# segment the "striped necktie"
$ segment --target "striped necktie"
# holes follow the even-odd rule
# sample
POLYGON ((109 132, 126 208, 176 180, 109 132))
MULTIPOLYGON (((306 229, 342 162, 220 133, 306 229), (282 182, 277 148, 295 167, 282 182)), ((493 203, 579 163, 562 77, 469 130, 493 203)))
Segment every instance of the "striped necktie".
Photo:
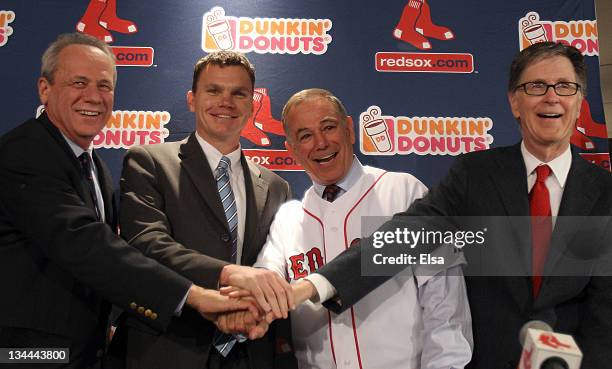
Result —
MULTIPOLYGON (((218 191, 228 224, 231 235, 232 247, 231 262, 236 264, 237 246, 237 229, 238 223, 237 210, 235 198, 230 184, 229 171, 231 164, 230 160, 226 156, 222 156, 215 172, 215 176, 218 191)), ((225 334, 220 331, 216 331, 213 340, 213 344, 218 351, 223 357, 227 356, 238 340, 232 335, 225 334)))
POLYGON ((238 220, 236 202, 230 183, 229 172, 228 172, 231 166, 230 160, 226 156, 222 156, 216 169, 216 173, 215 180, 216 178, 218 192, 221 200, 230 231, 232 243, 231 263, 236 263, 237 247, 237 236, 238 220))

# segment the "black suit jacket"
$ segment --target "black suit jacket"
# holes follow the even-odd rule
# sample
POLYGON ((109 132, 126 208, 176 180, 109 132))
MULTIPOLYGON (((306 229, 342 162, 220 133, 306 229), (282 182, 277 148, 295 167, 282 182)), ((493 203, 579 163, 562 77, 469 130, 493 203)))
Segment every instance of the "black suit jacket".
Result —
MULTIPOLYGON (((590 275, 591 269, 585 270, 582 276, 555 276, 555 267, 568 262, 559 251, 559 244, 581 248, 580 239, 569 234, 578 232, 564 216, 607 216, 612 215, 612 178, 609 173, 589 163, 573 152, 571 166, 564 190, 545 271, 552 276, 544 277, 542 288, 537 300, 532 297, 532 283, 528 276, 503 277, 499 276, 479 277, 466 277, 469 298, 473 321, 474 343, 474 355, 469 367, 483 369, 516 368, 521 349, 518 340, 518 333, 524 323, 536 319, 547 321, 555 331, 573 335, 584 353, 583 367, 590 369, 607 368, 612 351, 612 285, 610 277, 590 275)), ((415 202, 405 213, 397 214, 395 218, 401 224, 400 216, 434 215, 451 216, 528 216, 529 210, 525 165, 518 145, 461 155, 456 161, 445 178, 424 198, 415 202)), ((329 279, 337 290, 342 305, 330 304, 334 309, 344 309, 360 299, 386 278, 364 278, 359 276, 361 248, 352 249, 317 271, 329 279)), ((529 229, 517 226, 514 233, 497 235, 515 247, 505 255, 518 260, 531 256, 529 229)), ((509 218, 509 228, 513 228, 517 218, 509 218)), ((596 259, 589 267, 602 261, 596 259)), ((472 261, 468 253, 468 265, 472 261)))
POLYGON ((82 176, 79 162, 59 131, 44 114, 37 119, 31 119, 4 135, 0 140, 0 252, 0 327, 26 328, 50 333, 80 341, 98 338, 103 346, 110 302, 127 310, 148 309, 155 313, 155 320, 137 313, 139 319, 157 329, 164 329, 168 324, 178 304, 187 291, 189 281, 151 259, 145 257, 116 235, 116 213, 112 197, 112 184, 108 170, 102 161, 94 154, 105 205, 106 223, 98 222, 86 181, 82 176), (160 299, 159 291, 164 291, 164 297, 160 299))
MULTIPOLYGON (((231 255, 231 238, 224 211, 220 202, 214 177, 204 153, 193 132, 185 141, 131 148, 126 155, 121 182, 121 206, 120 219, 122 236, 132 245, 201 286, 214 289, 218 288, 219 276, 223 267, 229 263, 231 255)), ((215 328, 214 324, 203 320, 192 311, 185 309, 180 317, 174 318, 166 333, 161 335, 130 319, 125 323, 128 327, 127 363, 129 368, 165 368, 172 367, 202 369, 207 360, 215 328)), ((252 266, 267 237, 269 226, 278 207, 291 196, 287 182, 268 170, 250 162, 242 155, 241 162, 245 180, 246 204, 246 216, 242 258, 242 264, 252 266)), ((293 351, 284 352, 291 342, 289 321, 278 321, 271 325, 269 332, 264 338, 247 343, 251 366, 255 368, 289 368, 295 366, 293 351)))

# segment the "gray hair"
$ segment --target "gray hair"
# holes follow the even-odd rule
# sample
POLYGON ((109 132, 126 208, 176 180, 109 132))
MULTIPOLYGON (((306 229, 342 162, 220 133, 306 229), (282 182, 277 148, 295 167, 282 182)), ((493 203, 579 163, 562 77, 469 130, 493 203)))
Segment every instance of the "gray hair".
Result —
POLYGON ((116 84, 117 75, 114 54, 109 46, 104 42, 86 34, 78 33, 68 33, 59 35, 55 41, 48 46, 42 57, 41 66, 41 76, 48 80, 50 83, 54 83, 54 75, 57 69, 58 59, 60 52, 65 48, 71 45, 86 45, 94 47, 100 50, 110 58, 113 62, 114 81, 116 84))
POLYGON ((327 99, 335 108, 338 114, 346 121, 348 115, 346 110, 340 99, 327 90, 318 88, 313 88, 309 89, 305 89, 296 93, 289 98, 282 111, 282 122, 283 128, 289 139, 288 132, 289 124, 287 117, 292 108, 306 100, 319 97, 320 98, 327 99))

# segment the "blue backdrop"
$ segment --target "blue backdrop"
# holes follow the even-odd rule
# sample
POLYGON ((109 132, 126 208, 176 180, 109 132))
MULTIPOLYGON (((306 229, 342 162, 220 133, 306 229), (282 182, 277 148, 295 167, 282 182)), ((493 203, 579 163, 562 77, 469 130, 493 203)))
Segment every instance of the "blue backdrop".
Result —
POLYGON ((462 152, 516 143, 520 136, 510 111, 505 92, 509 62, 520 49, 543 39, 574 44, 587 56, 589 92, 572 141, 591 160, 609 168, 608 152, 599 82, 597 30, 592 0, 550 0, 480 1, 422 0, 352 1, 234 1, 36 0, 0 1, 0 100, 2 117, 0 135, 36 114, 39 104, 36 88, 41 53, 58 34, 78 30, 104 39, 114 48, 119 64, 113 119, 94 143, 118 180, 125 148, 137 144, 180 140, 194 129, 194 116, 188 111, 184 96, 190 88, 193 63, 208 51, 226 48, 244 51, 257 68, 255 115, 243 132, 242 146, 254 160, 266 164, 290 181, 298 198, 311 181, 285 152, 279 120, 283 105, 293 93, 304 88, 317 87, 329 89, 342 99, 353 120, 357 136, 355 151, 362 162, 391 170, 411 172, 431 187, 445 174, 454 156, 462 152))

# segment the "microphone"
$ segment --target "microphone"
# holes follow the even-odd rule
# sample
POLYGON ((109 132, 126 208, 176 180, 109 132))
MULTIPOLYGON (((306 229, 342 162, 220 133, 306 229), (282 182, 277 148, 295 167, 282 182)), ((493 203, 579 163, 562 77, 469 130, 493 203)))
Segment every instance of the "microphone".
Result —
POLYGON ((582 359, 582 353, 576 344, 572 336, 553 332, 552 328, 547 323, 540 321, 529 321, 521 329, 519 335, 519 341, 523 349, 518 369, 579 369, 582 359))

